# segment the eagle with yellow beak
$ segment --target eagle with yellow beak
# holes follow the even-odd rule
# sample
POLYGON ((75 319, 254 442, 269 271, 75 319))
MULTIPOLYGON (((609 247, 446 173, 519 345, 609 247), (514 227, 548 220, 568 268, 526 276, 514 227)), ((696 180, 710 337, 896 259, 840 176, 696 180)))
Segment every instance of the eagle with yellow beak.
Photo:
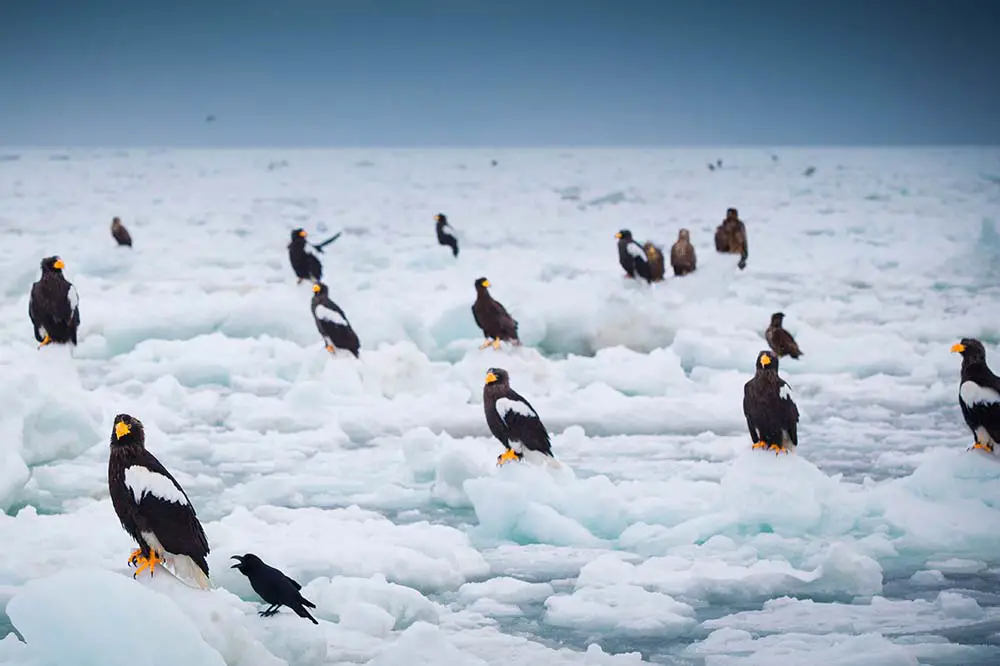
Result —
POLYGON ((745 384, 743 405, 744 413, 754 449, 764 448, 777 454, 795 451, 797 447, 797 425, 800 415, 792 396, 791 388, 778 374, 778 357, 770 351, 760 351, 755 364, 756 369, 755 376, 745 384))
POLYGON ((123 527, 140 547, 130 554, 129 564, 137 567, 134 577, 146 570, 153 576, 156 565, 169 564, 178 578, 203 589, 209 587, 209 567, 206 559, 209 549, 207 538, 188 497, 176 480, 145 446, 143 423, 128 414, 120 414, 115 417, 111 439, 108 476, 110 494, 115 511, 123 527))

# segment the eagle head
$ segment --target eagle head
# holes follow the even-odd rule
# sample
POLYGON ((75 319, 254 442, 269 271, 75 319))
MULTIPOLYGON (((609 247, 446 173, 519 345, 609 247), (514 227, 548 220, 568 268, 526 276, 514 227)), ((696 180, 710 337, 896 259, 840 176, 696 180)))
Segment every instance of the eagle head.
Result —
POLYGON ((57 256, 43 258, 40 264, 42 273, 61 272, 65 265, 61 258, 57 256))
POLYGON ((328 292, 328 286, 321 282, 315 282, 312 287, 312 291, 316 294, 320 296, 325 296, 328 292))
POLYGON ((114 420, 111 438, 111 448, 123 446, 133 446, 144 447, 144 431, 143 424, 138 419, 127 414, 118 414, 114 420))
POLYGON ((304 239, 308 235, 306 231, 300 228, 298 228, 291 231, 291 240, 295 241, 299 239, 304 239))
POLYGON ((485 383, 488 385, 492 384, 505 385, 509 383, 509 374, 505 369, 499 368, 489 368, 485 378, 485 383))
POLYGON ((620 240, 627 242, 631 241, 633 237, 631 231, 627 229, 623 229, 616 233, 615 237, 620 240))
POLYGON ((962 340, 951 347, 950 351, 954 353, 960 353, 964 360, 985 362, 986 351, 984 346, 978 339, 970 338, 963 338, 962 340))
POLYGON ((768 371, 772 371, 777 372, 778 368, 778 357, 771 352, 766 350, 759 352, 755 365, 757 372, 768 371))
POLYGON ((478 292, 484 291, 490 287, 491 285, 488 279, 484 277, 479 277, 475 282, 475 287, 478 292))

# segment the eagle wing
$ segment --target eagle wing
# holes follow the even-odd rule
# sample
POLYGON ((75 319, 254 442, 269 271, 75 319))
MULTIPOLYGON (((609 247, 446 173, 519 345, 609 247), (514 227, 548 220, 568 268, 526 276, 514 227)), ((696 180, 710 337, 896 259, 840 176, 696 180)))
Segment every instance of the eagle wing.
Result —
POLYGON ((140 532, 151 531, 166 551, 175 554, 203 558, 210 552, 207 538, 187 495, 176 480, 152 454, 144 451, 144 455, 138 457, 133 465, 125 469, 125 483, 136 508, 137 526, 140 532))
POLYGON ((507 431, 509 439, 521 443, 525 448, 552 456, 549 434, 537 413, 527 400, 526 400, 515 391, 511 390, 496 400, 496 410, 507 431))

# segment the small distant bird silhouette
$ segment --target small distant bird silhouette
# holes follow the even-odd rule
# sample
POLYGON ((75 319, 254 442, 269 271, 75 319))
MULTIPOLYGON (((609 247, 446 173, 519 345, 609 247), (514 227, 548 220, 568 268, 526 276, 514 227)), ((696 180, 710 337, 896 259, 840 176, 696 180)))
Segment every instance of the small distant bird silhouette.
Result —
POLYGON ((247 577, 253 589, 269 607, 258 614, 262 617, 270 617, 277 613, 281 606, 288 607, 301 617, 318 624, 319 623, 304 607, 317 608, 314 604, 303 597, 300 592, 301 585, 277 569, 266 564, 256 555, 249 553, 242 556, 231 556, 239 562, 230 567, 236 569, 247 577))

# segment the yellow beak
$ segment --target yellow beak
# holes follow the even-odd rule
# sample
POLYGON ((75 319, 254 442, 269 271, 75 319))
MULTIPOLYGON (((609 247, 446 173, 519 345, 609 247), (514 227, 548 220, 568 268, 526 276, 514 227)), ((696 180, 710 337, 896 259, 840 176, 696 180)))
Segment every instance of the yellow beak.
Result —
POLYGON ((492 285, 491 284, 488 280, 484 280, 483 282, 483 286, 487 288, 488 288, 492 285))
POLYGON ((488 384, 495 382, 497 379, 496 375, 491 372, 487 373, 487 374, 485 378, 485 382, 488 384))
POLYGON ((760 361, 762 366, 766 366, 770 364, 771 362, 771 357, 767 355, 763 355, 765 356, 762 356, 760 361))
POLYGON ((55 269, 62 270, 65 266, 64 262, 60 259, 55 262, 54 262, 53 266, 55 269))
POLYGON ((130 434, 130 428, 125 422, 119 421, 115 426, 115 433, 116 439, 120 439, 124 436, 130 434))
POLYGON ((318 293, 320 290, 321 289, 319 284, 314 284, 312 288, 312 291, 318 293))
POLYGON ((960 343, 956 343, 949 349, 953 353, 961 353, 965 351, 965 346, 960 343))
POLYGON ((616 239, 620 239, 622 236, 622 234, 620 233, 616 233, 615 236, 616 239))
POLYGON ((306 231, 303 230, 299 232, 300 237, 305 237, 308 235, 306 231))

